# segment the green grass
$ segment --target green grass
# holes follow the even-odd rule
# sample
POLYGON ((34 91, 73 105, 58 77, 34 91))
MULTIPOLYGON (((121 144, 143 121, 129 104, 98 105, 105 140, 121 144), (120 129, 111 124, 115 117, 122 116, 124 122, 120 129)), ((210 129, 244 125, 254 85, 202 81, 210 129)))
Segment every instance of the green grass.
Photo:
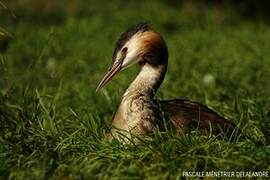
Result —
POLYGON ((29 20, 30 15, 14 23, 8 23, 4 26, 13 36, 8 51, 0 55, 0 77, 0 179, 92 179, 96 178, 109 179, 139 179, 143 178, 156 179, 178 179, 184 171, 269 171, 270 153, 270 82, 270 42, 270 34, 269 25, 261 21, 247 21, 228 9, 217 9, 212 6, 198 7, 187 4, 176 7, 152 1, 125 4, 118 1, 105 5, 88 6, 78 13, 73 15, 65 14, 63 21, 57 23, 43 22, 38 18, 34 21, 29 20), (161 32, 169 46, 169 67, 165 80, 157 95, 159 99, 186 98, 208 105, 240 126, 244 134, 261 142, 261 146, 251 140, 233 141, 206 136, 194 131, 187 134, 178 134, 170 132, 161 133, 137 146, 123 145, 115 141, 110 143, 103 138, 110 124, 112 115, 119 103, 124 91, 135 76, 138 69, 133 67, 120 74, 100 93, 95 92, 96 86, 109 65, 115 42, 119 36, 127 27, 142 21, 150 21, 157 31, 161 32))

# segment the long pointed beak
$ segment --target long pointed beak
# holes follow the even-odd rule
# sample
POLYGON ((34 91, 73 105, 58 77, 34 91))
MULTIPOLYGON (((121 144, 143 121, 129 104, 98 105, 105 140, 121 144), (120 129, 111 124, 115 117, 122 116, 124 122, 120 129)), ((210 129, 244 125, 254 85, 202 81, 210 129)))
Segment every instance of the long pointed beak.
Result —
POLYGON ((122 68, 121 66, 123 61, 116 61, 113 65, 105 75, 101 81, 100 82, 96 89, 96 91, 99 91, 101 89, 114 77, 122 68))

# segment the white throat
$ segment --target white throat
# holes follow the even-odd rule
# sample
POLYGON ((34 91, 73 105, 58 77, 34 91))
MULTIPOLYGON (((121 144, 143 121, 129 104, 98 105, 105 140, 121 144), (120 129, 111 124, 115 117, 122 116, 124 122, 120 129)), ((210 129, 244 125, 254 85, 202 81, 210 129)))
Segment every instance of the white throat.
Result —
POLYGON ((140 71, 136 78, 135 79, 130 85, 126 91, 123 96, 130 96, 130 95, 139 93, 141 94, 153 96, 155 93, 158 87, 156 87, 159 82, 163 80, 164 73, 166 72, 166 67, 164 72, 164 67, 160 66, 161 67, 154 67, 151 65, 147 63, 142 66, 140 71))

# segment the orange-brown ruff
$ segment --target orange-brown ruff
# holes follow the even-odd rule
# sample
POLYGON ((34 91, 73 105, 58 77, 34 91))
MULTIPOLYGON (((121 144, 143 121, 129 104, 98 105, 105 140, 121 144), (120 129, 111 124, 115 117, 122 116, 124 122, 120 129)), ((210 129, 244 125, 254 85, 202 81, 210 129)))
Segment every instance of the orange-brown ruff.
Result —
POLYGON ((124 33, 121 36, 117 43, 113 56, 113 64, 98 86, 97 90, 101 89, 107 83, 112 79, 115 74, 129 66, 137 63, 140 67, 140 71, 135 79, 130 85, 124 94, 118 109, 113 117, 111 134, 109 136, 125 141, 130 138, 132 134, 136 136, 152 133, 158 130, 163 130, 165 125, 171 124, 176 130, 185 131, 193 127, 195 127, 201 130, 211 131, 216 134, 223 133, 230 135, 234 132, 236 126, 205 106, 198 103, 180 99, 161 101, 153 98, 156 93, 164 78, 167 69, 168 57, 168 52, 166 44, 161 35, 153 30, 146 24, 140 24, 129 29, 124 33))

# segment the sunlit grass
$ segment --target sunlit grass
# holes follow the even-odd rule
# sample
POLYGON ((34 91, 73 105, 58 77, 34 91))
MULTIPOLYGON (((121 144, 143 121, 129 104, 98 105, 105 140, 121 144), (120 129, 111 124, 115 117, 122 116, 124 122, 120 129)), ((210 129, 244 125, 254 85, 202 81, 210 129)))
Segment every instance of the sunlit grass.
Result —
POLYGON ((232 171, 261 171, 270 170, 269 130, 270 126, 269 118, 270 77, 269 48, 270 31, 267 24, 243 20, 224 11, 218 12, 213 8, 199 10, 189 5, 184 8, 167 6, 162 3, 146 2, 142 3, 122 5, 120 10, 114 3, 111 8, 99 6, 90 8, 89 12, 75 16, 67 16, 65 20, 59 24, 49 23, 38 25, 27 20, 6 26, 14 37, 7 52, 0 54, 0 85, 0 173, 2 179, 91 179, 95 178, 114 179, 128 178, 139 179, 144 178, 163 179, 168 178, 177 179, 182 176, 182 171, 209 171, 213 170, 232 171), (136 75, 137 67, 126 70, 112 81, 102 92, 96 93, 95 88, 110 64, 115 41, 126 28, 141 21, 150 21, 157 31, 161 32, 169 47, 169 62, 168 73, 156 98, 165 99, 178 98, 182 97, 200 102, 209 106, 239 125, 246 135, 262 143, 260 146, 251 140, 232 141, 203 135, 195 131, 187 134, 179 134, 171 132, 161 133, 136 146, 123 145, 116 141, 108 142, 104 137, 110 124, 112 115, 119 103, 124 90, 136 75))

